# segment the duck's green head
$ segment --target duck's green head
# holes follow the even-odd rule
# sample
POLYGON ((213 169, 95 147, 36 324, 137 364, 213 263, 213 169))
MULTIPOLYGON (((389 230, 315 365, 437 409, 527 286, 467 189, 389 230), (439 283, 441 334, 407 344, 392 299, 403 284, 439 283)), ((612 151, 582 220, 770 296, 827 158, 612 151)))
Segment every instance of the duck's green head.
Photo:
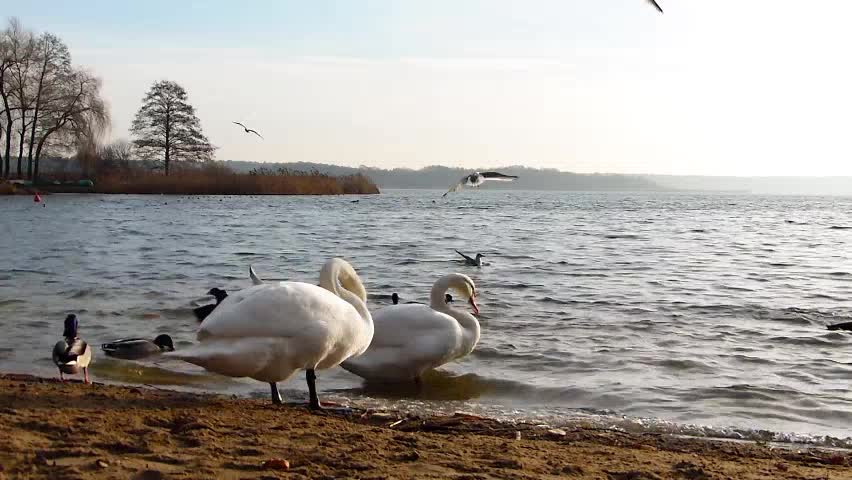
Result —
POLYGON ((208 294, 213 296, 216 300, 217 304, 222 302, 228 295, 226 291, 222 289, 216 288, 212 288, 208 293, 208 294))
POLYGON ((163 351, 173 351, 175 350, 172 338, 166 334, 161 334, 156 337, 153 342, 156 345, 163 351))
POLYGON ((63 336, 67 338, 76 338, 78 330, 78 320, 75 314, 69 314, 66 318, 64 324, 64 331, 63 336))

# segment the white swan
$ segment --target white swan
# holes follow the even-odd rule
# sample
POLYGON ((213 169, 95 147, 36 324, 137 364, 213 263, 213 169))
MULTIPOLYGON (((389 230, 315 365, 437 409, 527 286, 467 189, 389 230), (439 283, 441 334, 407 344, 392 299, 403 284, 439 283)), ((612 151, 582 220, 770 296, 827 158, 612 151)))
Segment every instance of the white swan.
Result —
POLYGON ((321 409, 316 392, 314 370, 334 367, 350 357, 360 355, 370 344, 374 330, 372 318, 366 306, 366 292, 355 270, 342 259, 334 258, 327 261, 320 272, 320 286, 299 282, 261 283, 228 296, 201 324, 197 337, 200 343, 188 349, 166 354, 203 367, 210 371, 233 377, 247 377, 270 383, 272 402, 282 403, 276 382, 287 380, 301 369, 305 369, 310 396, 310 408, 321 409))
POLYGON ((371 345, 363 355, 348 360, 340 364, 343 368, 368 380, 387 381, 413 381, 420 383, 421 375, 431 369, 468 355, 474 348, 480 337, 480 325, 476 318, 468 312, 452 308, 445 302, 445 294, 450 287, 467 298, 475 313, 480 313, 475 301, 476 291, 474 283, 467 275, 452 273, 439 278, 432 287, 429 306, 418 304, 392 305, 377 312, 374 317, 375 333, 371 345))

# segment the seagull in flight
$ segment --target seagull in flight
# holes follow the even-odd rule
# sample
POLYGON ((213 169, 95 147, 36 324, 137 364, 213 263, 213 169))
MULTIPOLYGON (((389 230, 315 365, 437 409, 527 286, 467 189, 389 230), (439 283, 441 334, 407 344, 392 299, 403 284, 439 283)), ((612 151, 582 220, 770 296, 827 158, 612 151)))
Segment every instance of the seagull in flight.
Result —
POLYGON ((480 253, 477 253, 475 259, 457 250, 454 250, 464 258, 465 265, 472 266, 481 267, 483 263, 482 262, 482 258, 485 256, 480 253))
POLYGON ((262 139, 264 138, 255 130, 251 129, 250 129, 241 123, 239 122, 231 122, 238 125, 245 129, 245 133, 253 133, 255 134, 262 139))
POLYGON ((664 13, 662 9, 656 0, 648 0, 648 2, 652 4, 661 14, 664 13))
POLYGON ((445 193, 441 196, 443 197, 452 192, 456 192, 460 190, 464 187, 478 187, 483 184, 486 180, 509 181, 513 181, 518 178, 517 176, 507 175, 497 172, 475 172, 462 178, 458 183, 454 185, 445 193))

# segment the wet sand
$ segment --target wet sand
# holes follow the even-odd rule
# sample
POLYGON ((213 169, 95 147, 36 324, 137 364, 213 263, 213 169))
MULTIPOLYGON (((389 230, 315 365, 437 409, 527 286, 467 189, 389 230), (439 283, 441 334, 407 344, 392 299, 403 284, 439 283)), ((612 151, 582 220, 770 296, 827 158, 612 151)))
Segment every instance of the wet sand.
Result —
POLYGON ((852 452, 814 449, 800 450, 748 443, 687 439, 655 434, 638 435, 578 426, 550 430, 532 425, 506 423, 462 414, 446 417, 401 417, 393 412, 353 411, 349 414, 315 414, 300 406, 274 406, 268 401, 213 395, 201 395, 147 388, 67 383, 25 375, 0 375, 0 478, 109 479, 227 478, 288 479, 389 479, 393 478, 518 479, 556 478, 622 480, 682 479, 693 480, 726 479, 852 479, 852 452))

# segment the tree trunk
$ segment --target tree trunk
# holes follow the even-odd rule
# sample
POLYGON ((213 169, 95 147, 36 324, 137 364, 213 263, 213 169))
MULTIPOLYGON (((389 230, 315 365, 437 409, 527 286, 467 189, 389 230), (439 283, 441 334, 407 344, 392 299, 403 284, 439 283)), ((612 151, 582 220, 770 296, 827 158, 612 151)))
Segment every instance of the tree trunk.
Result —
MULTIPOLYGON (((0 153, 0 177, 5 178, 9 178, 9 163, 7 157, 6 159, 1 151, 0 153)), ((6 130, 4 125, 0 130, 0 140, 2 140, 6 130)))
POLYGON ((34 116, 32 121, 32 125, 28 149, 28 160, 30 167, 33 163, 33 149, 34 147, 36 130, 39 111, 39 106, 37 102, 34 112, 34 116))
POLYGON ((41 154, 44 145, 49 135, 55 130, 51 128, 45 135, 38 144, 36 149, 35 158, 30 160, 34 167, 33 174, 31 178, 34 186, 37 184, 38 178, 39 162, 41 154))
POLYGON ((42 137, 39 141, 37 146, 34 161, 34 172, 32 177, 32 181, 35 186, 38 179, 38 172, 41 154, 48 137, 63 127, 67 123, 67 118, 59 123, 48 129, 46 131, 42 137))
POLYGON ((33 164, 33 151, 35 140, 37 126, 40 107, 40 101, 43 88, 44 80, 47 70, 49 62, 51 58, 48 51, 47 41, 45 41, 44 52, 44 57, 35 100, 35 106, 28 151, 28 160, 29 164, 33 164))
POLYGON ((10 161, 11 149, 12 127, 11 113, 7 110, 7 117, 8 121, 5 127, 5 132, 6 136, 5 141, 5 175, 8 179, 10 176, 10 161))
POLYGON ((170 121, 170 115, 167 110, 166 117, 166 122, 165 145, 165 159, 164 163, 165 167, 165 175, 167 176, 169 175, 170 157, 170 121))
MULTIPOLYGON (((19 141, 18 164, 18 169, 20 172, 23 159, 24 142, 25 136, 26 131, 25 126, 22 125, 22 130, 19 134, 19 141)), ((32 171, 32 162, 29 162, 27 172, 27 177, 31 179, 32 171)))
POLYGON ((33 172, 31 179, 34 186, 37 185, 38 179, 39 162, 38 159, 40 155, 41 147, 41 143, 37 150, 35 159, 30 159, 30 163, 34 165, 33 172))
POLYGON ((7 121, 5 128, 6 143, 5 144, 5 155, 0 154, 0 161, 3 161, 4 165, 4 176, 9 179, 10 173, 10 160, 11 140, 12 120, 11 111, 8 100, 8 95, 5 89, 5 75, 8 70, 8 64, 4 62, 0 67, 0 98, 2 98, 4 111, 7 121))

